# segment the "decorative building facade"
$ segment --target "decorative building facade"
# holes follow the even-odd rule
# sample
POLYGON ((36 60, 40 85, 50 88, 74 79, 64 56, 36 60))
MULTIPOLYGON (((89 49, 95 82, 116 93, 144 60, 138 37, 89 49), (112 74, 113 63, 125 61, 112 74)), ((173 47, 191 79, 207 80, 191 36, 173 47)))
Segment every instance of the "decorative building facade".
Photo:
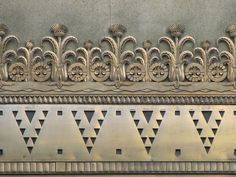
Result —
POLYGON ((189 35, 184 26, 176 23, 166 28, 167 33, 158 39, 140 41, 134 36, 129 35, 129 30, 123 24, 111 24, 105 37, 101 37, 100 41, 90 40, 80 41, 79 37, 70 33, 70 27, 58 23, 51 26, 49 35, 41 38, 40 45, 37 40, 22 41, 17 36, 11 33, 7 25, 0 23, 0 175, 131 175, 236 175, 236 107, 236 25, 225 26, 227 32, 221 37, 215 36, 215 43, 207 40, 201 41, 189 35))

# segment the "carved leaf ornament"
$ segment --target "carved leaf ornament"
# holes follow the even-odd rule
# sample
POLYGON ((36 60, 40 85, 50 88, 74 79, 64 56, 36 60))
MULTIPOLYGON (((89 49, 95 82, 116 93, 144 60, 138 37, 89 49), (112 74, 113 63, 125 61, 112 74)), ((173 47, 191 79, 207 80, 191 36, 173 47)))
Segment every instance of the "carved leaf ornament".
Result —
POLYGON ((153 46, 150 40, 143 41, 143 46, 138 47, 136 39, 132 36, 124 36, 127 30, 122 24, 114 24, 109 29, 110 36, 103 37, 98 46, 94 46, 93 42, 89 40, 84 42, 84 46, 79 46, 79 40, 73 36, 67 35, 68 31, 67 27, 61 24, 54 24, 50 30, 53 36, 47 36, 42 38, 42 47, 36 47, 32 41, 27 41, 23 47, 11 48, 10 43, 15 43, 18 47, 19 39, 13 35, 8 35, 9 31, 6 25, 0 24, 0 73, 1 87, 8 81, 13 82, 25 82, 29 81, 38 82, 55 82, 58 86, 62 86, 66 82, 113 82, 118 87, 126 82, 174 82, 178 85, 182 82, 235 82, 236 44, 236 25, 230 25, 226 31, 230 37, 221 37, 217 40, 216 47, 213 47, 209 41, 203 41, 199 47, 195 47, 195 39, 190 36, 183 36, 185 30, 182 25, 175 24, 168 27, 167 30, 168 36, 160 37, 158 46, 153 46), (221 43, 226 46, 229 50, 219 50, 219 44, 221 43), (168 50, 160 50, 162 45, 168 45, 168 50), (52 48, 44 50, 45 43, 48 43, 52 48), (108 48, 104 50, 102 47, 104 43, 108 44, 108 48), (73 45, 74 49, 69 49, 68 45, 73 45), (188 43, 193 45, 186 45, 188 43))

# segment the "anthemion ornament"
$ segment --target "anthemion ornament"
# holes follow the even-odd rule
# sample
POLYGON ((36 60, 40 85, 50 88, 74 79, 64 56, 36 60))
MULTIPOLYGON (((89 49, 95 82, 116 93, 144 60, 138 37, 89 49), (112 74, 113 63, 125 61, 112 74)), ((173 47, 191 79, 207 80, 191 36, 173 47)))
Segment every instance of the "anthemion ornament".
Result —
POLYGON ((96 39, 82 41, 78 38, 70 34, 69 28, 62 24, 53 24, 49 30, 51 35, 43 37, 40 46, 35 45, 37 41, 29 40, 25 42, 10 33, 6 25, 0 23, 0 141, 0 166, 0 175, 20 174, 25 175, 110 175, 133 174, 145 175, 154 174, 169 175, 173 174, 204 175, 236 174, 236 146, 233 142, 236 135, 235 131, 236 101, 236 24, 226 27, 226 37, 217 37, 216 41, 200 41, 189 35, 185 35, 188 31, 182 24, 173 24, 166 29, 167 35, 157 39, 139 41, 128 33, 128 29, 123 24, 114 24, 108 27, 108 34, 96 43, 96 39), (9 141, 5 141, 9 136, 10 140, 14 134, 14 145, 9 141), (10 157, 4 154, 7 147, 9 147, 10 157))
POLYGON ((8 43, 12 42, 19 43, 19 39, 13 35, 7 36, 8 28, 3 23, 0 27, 1 47, 1 82, 47 82, 54 83, 59 86, 67 85, 67 82, 104 82, 108 82, 118 88, 123 85, 132 85, 138 82, 142 82, 173 83, 177 88, 182 84, 196 82, 228 82, 234 85, 235 79, 235 25, 230 25, 226 30, 230 37, 220 37, 217 41, 217 46, 213 47, 209 41, 202 41, 200 47, 195 46, 195 39, 190 36, 186 36, 182 37, 185 29, 182 25, 176 24, 172 25, 167 28, 167 32, 170 36, 161 37, 159 40, 159 46, 153 46, 151 41, 147 40, 143 42, 143 46, 137 47, 137 40, 132 36, 124 36, 127 31, 126 27, 120 24, 114 24, 109 29, 110 36, 103 37, 100 44, 95 45, 91 40, 85 41, 83 46, 78 46, 78 39, 72 35, 67 36, 68 28, 61 24, 55 24, 51 27, 50 31, 54 37, 47 36, 42 38, 43 46, 46 42, 51 45, 51 49, 44 50, 44 47, 38 47, 31 41, 27 41, 24 47, 13 48, 11 49, 7 48, 8 43), (220 51, 218 47, 219 43, 224 43, 230 50, 226 50, 220 51), (159 47, 165 43, 169 46, 169 50, 160 51, 159 47), (107 43, 109 48, 105 49, 100 47, 103 43, 107 43), (186 43, 192 43, 192 47, 184 47, 186 43), (74 48, 67 48, 71 43, 74 48), (132 44, 131 49, 129 44, 132 44), (125 48, 129 45, 128 49, 125 48))

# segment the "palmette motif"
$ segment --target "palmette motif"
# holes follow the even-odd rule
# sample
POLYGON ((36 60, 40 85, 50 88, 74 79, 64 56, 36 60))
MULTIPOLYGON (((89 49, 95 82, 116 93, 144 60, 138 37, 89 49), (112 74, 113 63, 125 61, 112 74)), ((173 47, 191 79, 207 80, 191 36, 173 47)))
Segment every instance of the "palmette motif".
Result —
POLYGON ((112 82, 114 86, 119 87, 124 83, 147 82, 167 82, 174 83, 177 87, 185 82, 230 82, 235 83, 236 67, 236 25, 230 25, 226 31, 230 37, 220 37, 217 41, 217 46, 213 48, 208 40, 202 42, 200 47, 195 47, 195 39, 190 36, 186 36, 182 37, 185 30, 182 25, 175 24, 168 27, 166 32, 170 35, 162 37, 158 40, 159 46, 153 46, 151 40, 145 40, 142 47, 137 46, 137 40, 132 36, 124 36, 127 30, 122 24, 113 24, 109 29, 110 36, 106 36, 102 38, 98 46, 94 46, 93 42, 90 40, 85 41, 83 46, 79 46, 79 40, 75 37, 71 35, 67 36, 68 30, 66 26, 61 24, 54 24, 50 30, 53 36, 47 36, 42 38, 42 47, 36 47, 32 41, 27 41, 24 47, 18 47, 19 39, 13 35, 7 35, 9 31, 5 24, 0 24, 0 78, 1 86, 5 85, 9 82, 51 82, 60 87, 69 82, 112 82), (221 45, 227 46, 228 50, 221 50, 221 45), (187 45, 188 42, 193 45, 187 45), (11 43, 15 45, 8 45, 11 43))

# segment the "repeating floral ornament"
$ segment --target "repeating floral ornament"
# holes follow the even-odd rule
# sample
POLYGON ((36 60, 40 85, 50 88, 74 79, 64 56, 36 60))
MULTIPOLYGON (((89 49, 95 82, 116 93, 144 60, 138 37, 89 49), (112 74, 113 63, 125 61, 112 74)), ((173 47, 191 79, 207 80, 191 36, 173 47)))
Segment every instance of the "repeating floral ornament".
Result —
POLYGON ((52 36, 47 36, 42 38, 42 47, 35 46, 33 40, 26 41, 24 46, 19 46, 19 39, 13 35, 9 35, 9 28, 5 25, 0 23, 0 86, 4 86, 10 82, 48 82, 53 83, 59 87, 71 82, 108 82, 117 87, 123 86, 121 84, 140 82, 168 82, 172 83, 177 87, 185 82, 232 82, 235 86, 236 64, 236 25, 227 26, 226 33, 230 36, 226 37, 220 37, 216 42, 216 46, 214 46, 207 40, 203 41, 200 46, 197 46, 194 38, 188 35, 184 37, 185 27, 176 23, 167 28, 167 36, 162 37, 157 41, 158 45, 154 46, 150 40, 145 40, 142 46, 137 46, 137 41, 135 37, 131 36, 125 36, 127 31, 126 27, 120 24, 111 25, 108 31, 110 35, 103 37, 96 46, 91 40, 84 41, 83 46, 79 46, 79 40, 74 36, 68 35, 68 28, 62 24, 54 24, 50 29, 52 36))
POLYGON ((9 68, 10 75, 9 73, 10 78, 14 81, 24 81, 26 79, 27 75, 26 69, 24 64, 22 63, 17 63, 19 62, 12 64, 9 68))
POLYGON ((84 81, 86 78, 87 74, 85 65, 84 65, 80 63, 74 63, 70 65, 68 69, 68 73, 69 77, 72 81, 84 81))
MULTIPOLYGON (((15 50, 8 47, 10 43, 13 43, 17 45, 18 46, 19 41, 17 37, 13 35, 8 35, 9 31, 8 27, 6 25, 2 24, 0 24, 0 79, 3 83, 4 82, 9 80, 9 71, 8 73, 10 63, 12 63, 13 59, 15 59, 17 56, 17 54, 15 50)), ((1 85, 3 85, 2 83, 1 85)))
POLYGON ((137 81, 142 81, 145 76, 145 69, 143 65, 139 63, 132 63, 134 64, 130 64, 127 68, 127 77, 130 81, 139 82, 137 81))
POLYGON ((50 66, 42 62, 39 62, 35 64, 32 68, 32 77, 33 77, 35 81, 41 82, 45 81, 49 79, 51 75, 51 70, 50 66))
POLYGON ((186 79, 190 81, 195 82, 202 81, 202 80, 204 76, 203 68, 202 65, 201 65, 198 63, 192 63, 188 65, 187 66, 185 70, 186 79))
POLYGON ((225 66, 221 63, 214 63, 210 65, 209 68, 209 77, 212 81, 219 82, 223 81, 226 78, 227 74, 227 70, 225 66))
POLYGON ((104 63, 100 62, 95 63, 93 66, 92 64, 91 71, 91 77, 96 81, 100 82, 105 81, 109 78, 110 74, 110 67, 104 63))
POLYGON ((168 76, 168 71, 169 71, 167 66, 162 63, 154 63, 156 64, 152 64, 150 67, 149 73, 150 77, 152 80, 157 82, 160 81, 158 82, 165 80, 168 76))

